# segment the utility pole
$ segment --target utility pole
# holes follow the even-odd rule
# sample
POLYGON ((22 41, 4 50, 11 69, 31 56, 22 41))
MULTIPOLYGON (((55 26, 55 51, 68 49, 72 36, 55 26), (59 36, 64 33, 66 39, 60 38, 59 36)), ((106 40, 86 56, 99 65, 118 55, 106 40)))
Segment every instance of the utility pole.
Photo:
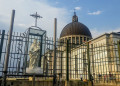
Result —
POLYGON ((11 22, 9 31, 9 35, 8 39, 7 48, 5 60, 3 72, 4 76, 3 74, 3 86, 6 86, 6 79, 8 66, 9 58, 10 49, 11 43, 12 34, 13 30, 14 20, 15 14, 15 10, 12 10, 11 22))
POLYGON ((35 17, 35 27, 37 27, 37 19, 40 18, 44 18, 38 14, 37 13, 37 12, 34 14, 29 15, 32 16, 34 19, 35 17))

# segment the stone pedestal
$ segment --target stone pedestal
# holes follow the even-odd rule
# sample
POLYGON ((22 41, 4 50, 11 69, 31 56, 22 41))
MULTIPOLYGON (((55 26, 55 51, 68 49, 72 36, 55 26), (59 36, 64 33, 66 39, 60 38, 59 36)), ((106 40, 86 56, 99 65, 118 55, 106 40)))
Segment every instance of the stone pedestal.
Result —
POLYGON ((37 68, 26 68, 26 73, 31 74, 43 74, 43 69, 39 67, 35 67, 37 68))

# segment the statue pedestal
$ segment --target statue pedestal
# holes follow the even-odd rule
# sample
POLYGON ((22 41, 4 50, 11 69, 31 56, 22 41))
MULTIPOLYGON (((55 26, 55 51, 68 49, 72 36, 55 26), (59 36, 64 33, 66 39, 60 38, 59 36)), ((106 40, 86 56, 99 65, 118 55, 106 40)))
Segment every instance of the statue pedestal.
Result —
POLYGON ((37 68, 26 68, 26 73, 31 74, 43 74, 43 69, 39 67, 35 67, 37 68))

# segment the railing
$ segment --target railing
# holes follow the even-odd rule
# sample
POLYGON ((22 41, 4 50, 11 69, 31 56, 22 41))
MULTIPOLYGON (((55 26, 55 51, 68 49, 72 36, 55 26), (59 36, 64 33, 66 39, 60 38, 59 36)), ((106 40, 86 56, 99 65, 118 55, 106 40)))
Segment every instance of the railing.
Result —
MULTIPOLYGON (((104 39, 109 41, 104 42, 92 42, 90 41, 81 45, 78 45, 73 43, 59 42, 61 41, 57 40, 57 46, 56 57, 57 55, 56 62, 56 69, 57 79, 61 79, 65 80, 67 78, 71 80, 81 80, 85 81, 93 79, 94 83, 105 83, 116 82, 120 82, 120 45, 119 38, 115 38, 116 40, 114 41, 110 39, 115 39, 114 38, 104 39), (90 63, 89 65, 89 61, 90 59, 90 63), (89 48, 88 46, 89 44, 89 48), (90 72, 89 70, 90 68, 90 72)), ((26 41, 26 36, 22 33, 13 33, 11 42, 11 46, 9 58, 8 73, 6 74, 10 75, 7 77, 23 77, 28 76, 24 74, 24 65, 25 55, 27 55, 29 57, 29 53, 26 54, 25 52, 26 45, 24 44, 28 41, 26 41)), ((52 38, 46 38, 46 40, 43 40, 43 45, 45 45, 44 49, 44 53, 42 53, 41 64, 41 68, 43 68, 43 76, 40 77, 49 77, 53 76, 53 66, 54 58, 53 60, 54 55, 53 46, 54 46, 52 38)), ((0 31, 0 59, 0 76, 2 76, 4 64, 4 58, 5 60, 7 42, 8 38, 8 34, 6 32, 5 34, 0 31), (3 41, 3 46, 2 44, 3 41)), ((29 58, 26 59, 29 64, 29 58)), ((32 37, 31 40, 35 38, 33 37, 32 37)), ((32 45, 32 40, 31 43, 32 45)))

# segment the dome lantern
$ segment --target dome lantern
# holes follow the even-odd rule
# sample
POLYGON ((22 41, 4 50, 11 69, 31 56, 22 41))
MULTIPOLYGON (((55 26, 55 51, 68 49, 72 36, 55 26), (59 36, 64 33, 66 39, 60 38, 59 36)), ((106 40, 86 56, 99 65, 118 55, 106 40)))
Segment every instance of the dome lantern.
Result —
POLYGON ((74 14, 72 18, 72 22, 78 22, 78 17, 76 16, 76 12, 74 10, 74 14))

